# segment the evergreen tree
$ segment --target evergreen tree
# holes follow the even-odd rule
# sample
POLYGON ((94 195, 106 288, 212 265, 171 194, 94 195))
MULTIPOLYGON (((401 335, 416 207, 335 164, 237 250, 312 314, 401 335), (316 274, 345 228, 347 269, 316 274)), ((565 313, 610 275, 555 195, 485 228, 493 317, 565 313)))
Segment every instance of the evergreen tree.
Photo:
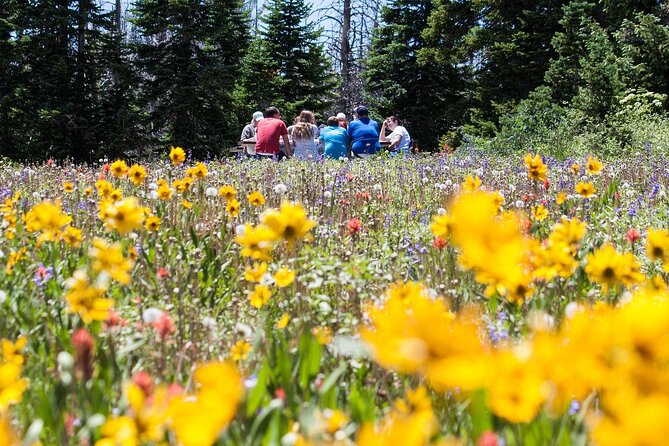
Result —
POLYGON ((433 61, 424 65, 418 63, 418 54, 425 46, 425 41, 421 33, 426 26, 432 9, 432 0, 417 1, 395 0, 383 9, 382 14, 383 25, 376 30, 366 63, 366 69, 363 75, 366 81, 371 105, 384 116, 396 115, 404 119, 414 142, 424 149, 436 149, 440 137, 447 132, 451 126, 461 122, 466 108, 465 100, 459 93, 464 86, 462 72, 453 64, 446 61, 433 61))
POLYGON ((100 89, 105 70, 102 54, 104 38, 112 29, 111 13, 103 10, 91 0, 40 0, 36 2, 12 0, 15 6, 13 23, 11 65, 15 70, 12 92, 6 99, 12 103, 9 123, 14 140, 3 152, 9 156, 21 158, 42 158, 46 156, 62 157, 69 156, 79 161, 89 161, 97 157, 104 149, 104 139, 110 130, 105 124, 100 107, 102 101, 100 89))
POLYGON ((174 2, 166 0, 139 0, 136 5, 134 22, 144 39, 137 47, 137 65, 143 77, 141 102, 147 111, 147 125, 154 140, 163 144, 179 145, 192 150, 200 157, 210 151, 216 152, 235 139, 232 135, 239 130, 230 126, 230 120, 234 118, 232 96, 232 81, 238 74, 237 69, 248 43, 247 17, 243 10, 243 2, 236 0, 183 0, 174 2))
POLYGON ((551 61, 545 76, 546 84, 550 87, 553 98, 559 102, 571 104, 589 118, 600 120, 619 107, 621 99, 629 92, 638 90, 668 94, 667 72, 664 68, 669 40, 669 29, 657 16, 643 11, 653 11, 659 14, 659 6, 656 1, 632 0, 627 2, 629 9, 617 10, 609 0, 595 1, 574 0, 563 8, 563 16, 560 22, 562 30, 555 34, 552 44, 558 55, 551 61))
POLYGON ((550 60, 555 54, 550 44, 552 36, 559 28, 560 8, 564 0, 537 0, 530 2, 520 2, 512 0, 480 1, 434 0, 435 8, 425 33, 431 48, 423 52, 438 59, 451 60, 458 66, 468 65, 471 71, 471 82, 469 92, 472 102, 471 113, 467 120, 475 126, 469 128, 479 133, 491 133, 495 129, 499 115, 514 109, 518 101, 543 82, 544 73, 550 60))
POLYGON ((320 33, 308 19, 311 8, 302 0, 270 0, 267 6, 267 13, 262 19, 261 32, 252 45, 243 65, 243 78, 241 83, 243 101, 251 107, 246 112, 256 108, 263 109, 271 105, 280 107, 284 116, 293 116, 303 109, 308 109, 318 112, 323 111, 332 100, 332 90, 335 84, 321 45, 318 41, 320 33))

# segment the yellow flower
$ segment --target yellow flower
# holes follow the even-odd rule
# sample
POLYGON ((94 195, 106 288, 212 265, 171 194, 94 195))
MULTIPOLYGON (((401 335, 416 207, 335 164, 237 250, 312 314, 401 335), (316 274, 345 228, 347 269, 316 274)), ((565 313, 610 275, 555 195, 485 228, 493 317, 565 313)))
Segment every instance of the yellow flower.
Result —
POLYGON ((24 358, 21 352, 25 346, 27 342, 27 337, 19 337, 15 343, 7 339, 3 339, 0 341, 2 354, 2 361, 9 363, 14 363, 20 366, 24 363, 24 358))
POLYGON ((533 157, 528 153, 524 158, 525 165, 528 170, 528 177, 533 180, 542 181, 546 179, 547 166, 543 162, 543 161, 538 153, 533 157))
POLYGON ((99 197, 102 198, 107 198, 110 193, 114 189, 112 184, 110 182, 101 179, 96 182, 95 186, 99 197))
POLYGON ((290 321, 290 316, 288 313, 284 313, 276 324, 276 328, 279 329, 285 329, 290 321))
POLYGON ((276 234, 276 238, 286 240, 289 244, 293 244, 297 240, 304 239, 312 228, 316 226, 316 222, 308 218, 303 207, 298 203, 283 202, 279 210, 271 209, 265 211, 261 217, 261 221, 276 234))
POLYGON ((108 227, 117 231, 122 234, 126 234, 141 227, 145 219, 144 209, 138 205, 137 199, 133 196, 124 200, 116 202, 113 204, 108 204, 105 209, 106 216, 105 221, 108 227))
POLYGON ((270 251, 272 251, 276 237, 275 233, 269 228, 263 225, 253 226, 246 224, 241 234, 236 236, 235 241, 242 246, 241 256, 250 257, 259 260, 270 260, 270 251))
POLYGON ((633 254, 629 253, 619 254, 612 245, 606 244, 594 252, 588 255, 585 270, 591 280, 600 283, 606 291, 611 286, 619 284, 628 286, 643 282, 644 277, 640 272, 640 266, 633 254))
POLYGON ((271 291, 268 286, 262 285, 256 285, 255 289, 249 294, 249 298, 250 304, 254 307, 259 309, 263 307, 269 300, 272 295, 271 291))
POLYGON ((178 443, 184 446, 209 446, 215 443, 221 432, 235 416, 237 407, 243 395, 243 387, 240 374, 235 367, 226 363, 216 362, 199 366, 195 372, 194 380, 198 389, 196 394, 174 398, 170 403, 170 417, 172 421, 171 428, 175 433, 178 443))
POLYGON ((74 190, 74 184, 71 182, 64 182, 63 185, 63 190, 67 193, 72 193, 74 190))
POLYGON ((574 164, 572 164, 570 168, 571 168, 572 172, 574 175, 578 175, 580 171, 582 166, 580 164, 576 163, 574 164))
POLYGON ((332 338, 332 330, 328 327, 312 327, 312 333, 315 337, 319 344, 324 345, 329 344, 332 338))
POLYGON ((259 264, 255 264, 253 268, 247 267, 246 268, 244 275, 245 280, 252 282, 260 282, 267 271, 268 267, 267 262, 263 262, 259 264))
POLYGON ((345 413, 338 409, 328 411, 326 418, 326 431, 332 434, 344 428, 349 423, 350 419, 345 413))
POLYGON ((186 156, 184 151, 183 148, 179 147, 171 147, 170 154, 169 152, 169 157, 173 165, 173 166, 177 166, 181 164, 185 161, 186 156))
POLYGON ((149 231, 156 232, 160 229, 161 223, 161 219, 158 217, 154 215, 149 215, 146 220, 144 225, 145 229, 149 231))
POLYGON ((83 238, 81 230, 75 227, 71 226, 67 226, 62 234, 62 238, 65 243, 69 246, 75 248, 80 246, 83 238))
POLYGON ((139 186, 144 183, 147 176, 146 168, 142 166, 137 164, 133 164, 130 168, 128 172, 128 177, 135 186, 139 186))
POLYGON ((462 182, 462 187, 464 191, 469 192, 473 192, 479 189, 482 183, 482 182, 478 176, 474 177, 470 176, 469 174, 463 183, 462 182))
POLYGON ((357 446, 380 446, 391 445, 414 446, 423 446, 429 444, 432 436, 438 427, 436 419, 431 409, 415 411, 409 414, 404 414, 393 411, 389 414, 378 424, 367 423, 363 425, 358 436, 357 442, 357 446))
POLYGON ((249 203, 254 206, 259 206, 264 204, 265 203, 265 199, 263 195, 258 191, 254 191, 247 196, 249 203))
POLYGON ((130 284, 130 272, 133 266, 133 262, 127 259, 123 256, 121 244, 117 242, 111 245, 104 240, 98 238, 93 241, 92 247, 89 250, 89 255, 93 261, 92 266, 93 270, 99 273, 104 272, 114 279, 125 285, 130 284))
POLYGON ((539 411, 545 400, 543 387, 544 383, 541 376, 530 361, 522 361, 510 352, 504 352, 497 356, 495 363, 495 378, 492 382, 488 394, 488 399, 490 407, 495 414, 514 423, 524 423, 532 421, 539 411))
POLYGON ((474 322, 475 315, 460 318, 456 320, 455 316, 441 299, 434 300, 424 292, 414 292, 391 295, 383 304, 373 307, 369 312, 370 325, 359 332, 362 338, 370 348, 375 361, 384 367, 401 372, 424 375, 435 388, 442 390, 458 387, 465 391, 480 388, 491 376, 491 366, 489 356, 479 337, 479 332, 474 322))
POLYGON ((171 199, 172 195, 172 190, 169 186, 165 185, 161 185, 157 190, 157 193, 160 200, 167 201, 171 199))
POLYGON ((20 444, 19 440, 16 435, 12 427, 8 418, 4 414, 0 414, 0 444, 7 446, 19 446, 20 444))
POLYGON ((70 279, 66 281, 68 289, 65 297, 68 303, 70 312, 79 314, 83 321, 87 324, 95 320, 102 321, 107 319, 108 313, 113 305, 113 300, 108 298, 103 297, 106 291, 105 287, 98 284, 91 284, 88 276, 84 270, 77 270, 70 279))
POLYGON ((134 420, 131 417, 125 416, 113 418, 107 420, 100 430, 103 437, 95 443, 95 446, 139 446, 138 430, 134 420))
POLYGON ((84 189, 84 194, 87 196, 91 196, 93 192, 93 188, 89 186, 84 189))
POLYGON ((490 194, 483 192, 461 194, 455 201, 451 209, 451 238, 460 251, 459 262, 465 267, 473 270, 477 281, 488 286, 487 298, 492 296, 495 291, 510 295, 513 289, 515 296, 528 291, 526 269, 526 249, 527 241, 520 231, 517 215, 508 212, 499 216, 494 197, 490 194))
POLYGON ((295 276, 295 272, 288 269, 284 267, 282 267, 275 273, 274 277, 275 283, 278 288, 283 288, 289 285, 294 282, 295 276))
POLYGON ((669 425, 666 420, 666 415, 669 411, 669 397, 666 392, 644 395, 634 389, 627 387, 626 388, 605 394, 602 399, 603 410, 592 414, 587 421, 590 427, 593 444, 604 446, 648 445, 663 444, 665 438, 669 438, 669 425))
POLYGON ((560 192, 559 192, 556 198, 556 202, 558 205, 562 205, 567 199, 567 193, 563 191, 562 191, 560 192))
POLYGON ((240 207, 240 203, 235 199, 232 199, 227 202, 226 209, 227 214, 229 219, 231 219, 238 216, 240 207))
POLYGON ((229 185, 225 185, 225 186, 220 187, 218 191, 219 195, 225 199, 227 201, 229 201, 236 198, 237 192, 233 187, 229 185))
POLYGON ((539 204, 538 206, 532 208, 532 218, 536 221, 540 222, 546 219, 548 215, 548 211, 543 205, 539 204))
POLYGON ((19 250, 10 252, 6 267, 6 274, 11 275, 13 271, 14 266, 20 261, 26 257, 27 248, 20 248, 19 250))
POLYGON ((21 378, 22 366, 9 361, 8 363, 0 363, 0 414, 4 413, 11 406, 20 402, 24 392, 28 386, 28 380, 24 378, 21 378))
POLYGON ((578 266, 578 262, 572 256, 571 251, 571 247, 565 243, 560 241, 558 242, 550 242, 543 246, 537 242, 533 246, 531 252, 531 259, 533 266, 532 277, 539 280, 550 281, 558 276, 566 278, 571 276, 578 266))
POLYGON ((589 155, 588 156, 586 163, 586 170, 588 175, 596 175, 600 174, 603 168, 603 164, 600 162, 598 158, 594 158, 589 155))
POLYGON ((582 238, 585 234, 586 230, 586 224, 577 218, 567 219, 566 217, 562 217, 561 222, 554 225, 552 233, 549 235, 548 242, 552 244, 565 244, 573 248, 582 238))
POLYGON ((168 394, 166 386, 158 386, 148 398, 140 387, 133 383, 126 384, 125 392, 129 407, 128 414, 132 416, 137 431, 136 435, 140 444, 144 444, 148 442, 152 444, 159 442, 165 437, 165 425, 167 421, 168 413, 168 394))
POLYGON ((669 230, 649 228, 647 233, 646 248, 646 256, 652 260, 658 260, 665 262, 669 257, 669 230))
POLYGON ((243 340, 239 340, 232 346, 231 351, 231 355, 233 360, 238 362, 246 360, 248 356, 252 349, 251 345, 247 342, 243 340))
POLYGON ((183 199, 181 203, 183 207, 187 209, 191 209, 192 207, 192 203, 189 201, 185 199, 183 199))
POLYGON ((190 168, 186 171, 187 176, 202 179, 206 177, 208 173, 208 170, 205 164, 199 161, 196 165, 190 168))
POLYGON ((110 169, 115 178, 120 178, 124 175, 125 175, 128 170, 128 167, 124 160, 117 160, 111 164, 110 169))
POLYGON ((430 227, 432 234, 436 237, 440 237, 445 238, 449 235, 452 222, 451 218, 445 214, 443 215, 434 215, 430 227))
POLYGON ((584 198, 589 198, 593 196, 595 194, 596 190, 594 186, 591 182, 579 182, 575 187, 575 191, 584 198))
POLYGON ((177 190, 181 193, 183 193, 187 191, 192 187, 193 181, 194 181, 192 177, 186 176, 181 181, 181 188, 177 190))
POLYGON ((63 212, 59 202, 54 203, 46 201, 32 207, 25 217, 26 228, 29 233, 41 231, 38 241, 40 243, 45 240, 52 241, 56 240, 62 233, 63 228, 71 222, 72 218, 63 212))
POLYGON ((113 203, 114 202, 120 201, 123 197, 123 196, 122 192, 118 189, 113 189, 109 192, 108 196, 109 200, 113 203))

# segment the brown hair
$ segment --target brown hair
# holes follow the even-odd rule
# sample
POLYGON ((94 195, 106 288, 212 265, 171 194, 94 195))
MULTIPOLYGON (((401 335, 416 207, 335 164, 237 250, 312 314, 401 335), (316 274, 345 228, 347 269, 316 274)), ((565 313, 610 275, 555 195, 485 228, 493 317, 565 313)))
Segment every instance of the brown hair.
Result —
POLYGON ((398 125, 400 124, 400 120, 395 116, 394 115, 386 118, 388 120, 389 120, 398 125))
POLYGON ((298 118, 299 122, 309 123, 309 124, 313 123, 314 117, 314 113, 310 111, 307 110, 303 110, 300 114, 298 118))
POLYGON ((337 126, 339 125, 339 121, 337 117, 335 116, 330 116, 327 120, 327 125, 330 126, 337 126))
POLYGON ((314 132, 313 125, 309 122, 299 122, 295 124, 292 130, 292 134, 293 138, 301 140, 306 139, 314 139, 314 132))

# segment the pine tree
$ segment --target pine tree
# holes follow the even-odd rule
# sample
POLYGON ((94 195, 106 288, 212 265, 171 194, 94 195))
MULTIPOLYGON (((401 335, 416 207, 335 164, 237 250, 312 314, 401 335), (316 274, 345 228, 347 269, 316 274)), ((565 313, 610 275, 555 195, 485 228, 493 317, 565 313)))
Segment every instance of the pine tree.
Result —
POLYGON ((13 125, 14 117, 12 111, 15 97, 14 92, 15 87, 18 80, 18 71, 15 64, 13 63, 16 59, 16 42, 13 36, 19 29, 16 22, 20 6, 18 1, 11 0, 0 0, 0 154, 6 154, 14 145, 14 130, 13 125))
POLYGON ((16 136, 11 156, 26 158, 59 157, 70 156, 79 161, 89 161, 102 150, 102 139, 107 129, 102 128, 98 106, 100 78, 103 69, 100 65, 100 50, 102 37, 111 27, 110 15, 90 0, 40 0, 36 2, 24 2, 17 21, 14 62, 21 70, 15 89, 15 112, 14 129, 16 136))
POLYGON ((454 126, 461 122, 465 112, 464 98, 458 92, 463 86, 463 74, 455 65, 444 61, 433 61, 423 65, 418 63, 418 54, 425 46, 425 41, 421 33, 427 25, 432 8, 432 1, 428 0, 417 1, 395 0, 382 10, 383 25, 377 29, 365 64, 366 69, 363 75, 366 81, 371 105, 384 116, 395 115, 403 119, 415 143, 420 147, 428 149, 436 149, 440 136, 445 134, 454 126))
POLYGON ((518 101, 526 97, 530 91, 542 84, 545 70, 555 53, 550 44, 553 35, 559 27, 560 9, 565 0, 537 0, 530 2, 520 2, 513 0, 475 1, 435 0, 435 9, 429 21, 429 27, 425 32, 432 49, 426 52, 439 59, 452 60, 458 65, 468 65, 471 70, 471 85, 469 92, 473 103, 468 120, 474 125, 469 128, 481 133, 493 133, 500 115, 512 111, 518 101))
POLYGON ((231 135, 239 130, 229 125, 233 115, 230 111, 233 107, 231 94, 233 87, 232 81, 237 75, 237 68, 248 44, 247 18, 242 9, 243 2, 236 0, 183 0, 174 2, 165 0, 139 0, 136 5, 134 22, 144 39, 137 47, 137 66, 143 76, 141 100, 147 111, 147 122, 154 140, 162 145, 179 145, 192 150, 198 157, 210 152, 217 152, 235 139, 231 135))
POLYGON ((332 92, 335 84, 321 45, 318 41, 320 31, 315 29, 315 25, 308 21, 310 7, 302 0, 271 0, 267 6, 267 13, 262 19, 261 32, 254 42, 244 62, 244 71, 241 86, 247 92, 243 100, 253 108, 263 109, 271 105, 280 107, 284 116, 293 116, 303 109, 308 109, 318 112, 323 111, 332 100, 332 92))

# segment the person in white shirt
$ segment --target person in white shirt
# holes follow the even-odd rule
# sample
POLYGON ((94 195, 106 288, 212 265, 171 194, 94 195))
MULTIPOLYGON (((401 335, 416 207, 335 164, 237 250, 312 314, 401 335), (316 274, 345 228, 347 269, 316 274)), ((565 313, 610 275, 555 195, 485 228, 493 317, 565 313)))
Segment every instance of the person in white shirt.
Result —
POLYGON ((405 154, 409 154, 411 139, 408 132, 404 126, 399 125, 399 119, 395 116, 390 116, 384 120, 381 130, 379 133, 379 142, 389 142, 388 150, 392 155, 405 154), (387 136, 385 136, 386 132, 387 128, 391 133, 387 136))
POLYGON ((264 117, 262 112, 258 111, 253 114, 251 123, 246 125, 242 131, 240 138, 241 141, 250 140, 256 137, 256 131, 257 123, 264 117))

